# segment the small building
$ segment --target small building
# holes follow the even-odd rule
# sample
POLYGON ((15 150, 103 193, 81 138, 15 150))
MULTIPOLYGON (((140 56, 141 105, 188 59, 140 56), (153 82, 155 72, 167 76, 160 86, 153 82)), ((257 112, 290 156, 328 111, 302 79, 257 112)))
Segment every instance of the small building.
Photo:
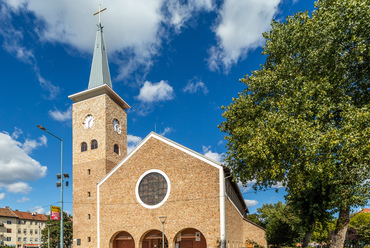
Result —
POLYGON ((17 211, 19 210, 13 210, 8 207, 0 208, 0 245, 3 245, 11 247, 23 248, 27 248, 38 247, 41 243, 41 230, 47 225, 45 225, 47 218, 45 215, 36 213, 17 211))
POLYGON ((73 107, 73 238, 73 247, 110 248, 218 248, 244 248, 250 239, 263 247, 267 246, 264 229, 245 218, 248 210, 237 184, 233 181, 227 168, 215 161, 158 134, 152 132, 131 152, 127 154, 127 111, 130 107, 112 88, 103 34, 103 28, 99 22, 88 89, 68 97, 74 102, 73 107))
POLYGON ((364 209, 359 212, 361 213, 370 213, 370 209, 368 208, 364 208, 364 209))

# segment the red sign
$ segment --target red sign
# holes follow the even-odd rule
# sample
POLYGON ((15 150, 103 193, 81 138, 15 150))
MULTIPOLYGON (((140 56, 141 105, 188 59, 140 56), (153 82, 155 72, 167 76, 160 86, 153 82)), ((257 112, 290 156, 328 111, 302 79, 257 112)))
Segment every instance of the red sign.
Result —
POLYGON ((51 206, 51 220, 61 220, 61 214, 60 207, 55 206, 51 206))

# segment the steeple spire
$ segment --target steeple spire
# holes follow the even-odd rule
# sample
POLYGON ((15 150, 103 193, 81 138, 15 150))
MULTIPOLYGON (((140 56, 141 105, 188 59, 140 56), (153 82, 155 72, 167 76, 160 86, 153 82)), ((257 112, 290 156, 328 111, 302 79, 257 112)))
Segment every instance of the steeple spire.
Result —
POLYGON ((107 84, 111 89, 112 86, 109 69, 107 56, 104 39, 103 32, 103 28, 101 24, 101 17, 100 13, 107 8, 102 9, 102 11, 99 3, 99 11, 93 15, 99 14, 99 21, 94 50, 93 59, 91 69, 89 82, 88 89, 94 88, 101 85, 107 84))

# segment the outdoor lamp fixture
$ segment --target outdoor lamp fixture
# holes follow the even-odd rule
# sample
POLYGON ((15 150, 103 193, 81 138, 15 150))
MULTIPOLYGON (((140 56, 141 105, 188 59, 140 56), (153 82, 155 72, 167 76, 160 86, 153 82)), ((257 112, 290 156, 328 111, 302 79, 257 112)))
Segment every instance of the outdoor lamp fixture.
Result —
POLYGON ((159 216, 159 218, 162 224, 162 248, 164 248, 165 241, 164 238, 164 226, 167 216, 159 216))
MULTIPOLYGON (((67 173, 63 173, 63 179, 67 179, 69 178, 69 174, 67 173)), ((59 189, 60 186, 61 188, 62 186, 62 182, 57 182, 56 184, 59 189)), ((62 175, 58 173, 57 175, 57 179, 60 180, 62 180, 61 176, 62 175)), ((67 180, 65 186, 64 185, 63 187, 67 187, 69 186, 69 182, 67 180)))
POLYGON ((63 242, 64 238, 63 231, 63 177, 60 175, 63 175, 63 139, 62 139, 46 130, 46 128, 40 125, 37 125, 37 127, 51 135, 61 141, 61 173, 59 174, 57 174, 57 179, 61 181, 56 183, 58 184, 56 186, 61 188, 61 213, 60 230, 60 248, 63 248, 63 242), (60 183, 60 185, 58 186, 59 182, 60 183))

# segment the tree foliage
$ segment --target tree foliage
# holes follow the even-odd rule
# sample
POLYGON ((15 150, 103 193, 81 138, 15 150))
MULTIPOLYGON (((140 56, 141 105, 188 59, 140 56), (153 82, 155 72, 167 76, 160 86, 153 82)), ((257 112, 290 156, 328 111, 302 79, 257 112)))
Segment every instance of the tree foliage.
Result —
POLYGON ((248 219, 265 228, 266 228, 266 237, 268 244, 273 245, 278 247, 283 246, 292 246, 299 242, 302 235, 300 227, 300 220, 295 215, 290 207, 286 205, 279 201, 279 202, 272 204, 265 204, 260 208, 257 209, 257 213, 247 216, 248 219))
POLYGON ((223 108, 225 121, 219 126, 221 131, 226 133, 227 147, 226 161, 236 178, 246 185, 249 180, 255 180, 254 189, 270 187, 280 182, 287 187, 288 195, 303 199, 313 194, 320 194, 325 200, 320 213, 315 207, 316 201, 307 201, 313 218, 331 211, 339 211, 339 217, 332 245, 342 248, 349 220, 350 208, 364 205, 370 198, 369 182, 370 148, 370 89, 369 85, 370 67, 370 0, 320 0, 315 3, 316 10, 310 14, 306 12, 300 12, 288 17, 285 22, 272 22, 270 31, 263 34, 266 40, 263 52, 267 59, 263 66, 240 80, 246 84, 246 89, 233 99, 231 104, 223 108))
POLYGON ((336 220, 330 220, 325 222, 321 221, 317 221, 315 229, 311 237, 311 241, 314 241, 321 244, 330 242, 329 241, 329 234, 333 231, 334 231, 336 224, 336 220))
MULTIPOLYGON (((42 231, 42 238, 41 236, 42 242, 42 248, 48 248, 48 228, 50 232, 50 247, 59 247, 60 245, 60 221, 52 220, 50 220, 50 215, 48 219, 46 222, 46 226, 42 231)), ((64 247, 72 247, 73 239, 73 227, 72 216, 71 216, 64 212, 63 217, 63 225, 64 247)))
POLYGON ((255 214, 248 214, 246 217, 247 219, 260 226, 264 228, 266 228, 266 224, 261 218, 258 213, 253 213, 255 214))
POLYGON ((366 243, 370 243, 370 214, 368 213, 358 213, 352 217, 350 221, 349 226, 356 229, 357 231, 357 236, 359 241, 362 241, 366 243))

